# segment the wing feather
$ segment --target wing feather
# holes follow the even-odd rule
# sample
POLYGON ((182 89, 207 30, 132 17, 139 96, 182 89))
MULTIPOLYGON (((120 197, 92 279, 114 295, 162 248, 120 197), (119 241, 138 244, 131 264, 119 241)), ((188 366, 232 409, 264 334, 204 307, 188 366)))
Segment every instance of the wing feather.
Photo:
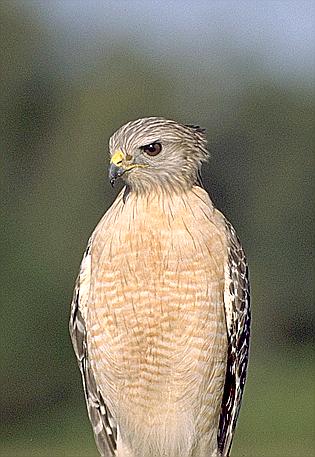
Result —
POLYGON ((72 342, 82 376, 83 385, 88 414, 89 418, 91 422, 97 446, 99 451, 102 456, 111 457, 116 455, 117 427, 115 422, 104 402, 104 401, 95 381, 88 354, 85 319, 87 303, 90 286, 91 251, 92 239, 90 239, 82 260, 80 271, 76 281, 73 298, 71 306, 71 313, 69 325, 69 329, 72 342))
POLYGON ((222 403, 218 434, 218 445, 220 453, 224 457, 228 457, 230 452, 234 433, 240 409, 245 384, 249 353, 250 325, 251 318, 250 305, 250 292, 248 266, 244 251, 234 229, 230 223, 226 220, 226 227, 228 239, 228 263, 225 274, 225 286, 224 301, 228 341, 228 353, 225 386, 222 403))

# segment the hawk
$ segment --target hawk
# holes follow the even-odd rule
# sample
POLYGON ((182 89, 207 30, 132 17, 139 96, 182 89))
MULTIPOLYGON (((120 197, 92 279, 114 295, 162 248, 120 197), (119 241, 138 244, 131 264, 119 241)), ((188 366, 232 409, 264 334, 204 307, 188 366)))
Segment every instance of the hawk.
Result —
POLYGON ((110 161, 109 178, 112 186, 119 176, 124 180, 125 186, 92 233, 82 261, 73 296, 70 323, 70 334, 82 376, 86 403, 98 450, 102 456, 135 457, 212 457, 229 455, 245 383, 249 348, 250 316, 248 268, 244 251, 233 227, 214 206, 201 181, 199 168, 209 157, 204 129, 157 117, 149 117, 130 122, 120 128, 110 139, 110 161))

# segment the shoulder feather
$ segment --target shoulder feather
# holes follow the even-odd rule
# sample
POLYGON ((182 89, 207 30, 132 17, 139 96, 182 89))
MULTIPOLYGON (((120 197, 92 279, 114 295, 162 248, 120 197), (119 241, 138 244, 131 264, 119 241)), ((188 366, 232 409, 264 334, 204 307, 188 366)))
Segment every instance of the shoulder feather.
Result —
POLYGON ((72 342, 82 376, 83 385, 88 414, 93 430, 98 449, 101 455, 108 457, 116 455, 117 428, 116 424, 107 407, 97 386, 89 360, 86 333, 86 326, 85 321, 90 284, 91 254, 92 238, 90 238, 88 245, 83 257, 79 274, 77 278, 71 308, 71 313, 69 325, 69 329, 72 342))
POLYGON ((225 385, 222 403, 218 435, 218 444, 222 457, 228 457, 230 452, 234 433, 240 409, 245 384, 249 353, 250 325, 251 318, 250 307, 250 292, 248 266, 244 251, 234 229, 230 223, 226 220, 226 226, 228 242, 228 260, 225 273, 225 284, 224 301, 227 331, 228 341, 228 354, 225 385))

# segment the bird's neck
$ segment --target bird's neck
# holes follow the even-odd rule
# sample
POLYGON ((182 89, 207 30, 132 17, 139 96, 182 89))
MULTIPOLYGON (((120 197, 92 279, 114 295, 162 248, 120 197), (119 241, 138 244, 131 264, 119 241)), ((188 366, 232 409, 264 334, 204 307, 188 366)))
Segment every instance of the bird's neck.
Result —
POLYGON ((207 192, 201 187, 196 185, 186 189, 183 188, 174 190, 169 188, 157 188, 151 189, 151 192, 145 192, 137 191, 127 186, 122 190, 122 199, 125 205, 134 207, 136 213, 141 207, 141 214, 160 213, 161 215, 166 214, 171 214, 178 209, 188 208, 192 210, 201 204, 203 206, 213 209, 213 204, 207 192))
POLYGON ((202 186, 200 179, 196 176, 190 178, 178 176, 180 177, 172 176, 174 177, 165 177, 165 179, 156 180, 146 179, 144 177, 140 180, 127 181, 124 193, 125 197, 130 194, 136 195, 138 197, 145 197, 150 198, 150 196, 157 198, 170 197, 173 195, 184 195, 191 191, 196 186, 202 186))

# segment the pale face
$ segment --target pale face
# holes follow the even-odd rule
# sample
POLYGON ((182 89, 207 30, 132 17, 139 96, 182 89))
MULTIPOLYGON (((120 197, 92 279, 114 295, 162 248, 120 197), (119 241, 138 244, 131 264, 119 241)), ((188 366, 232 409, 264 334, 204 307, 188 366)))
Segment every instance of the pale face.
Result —
POLYGON ((120 128, 110 139, 110 151, 111 157, 110 178, 112 185, 120 175, 133 190, 142 190, 162 187, 185 188, 194 185, 201 162, 207 159, 206 142, 202 131, 161 118, 144 118, 127 124, 120 128))

